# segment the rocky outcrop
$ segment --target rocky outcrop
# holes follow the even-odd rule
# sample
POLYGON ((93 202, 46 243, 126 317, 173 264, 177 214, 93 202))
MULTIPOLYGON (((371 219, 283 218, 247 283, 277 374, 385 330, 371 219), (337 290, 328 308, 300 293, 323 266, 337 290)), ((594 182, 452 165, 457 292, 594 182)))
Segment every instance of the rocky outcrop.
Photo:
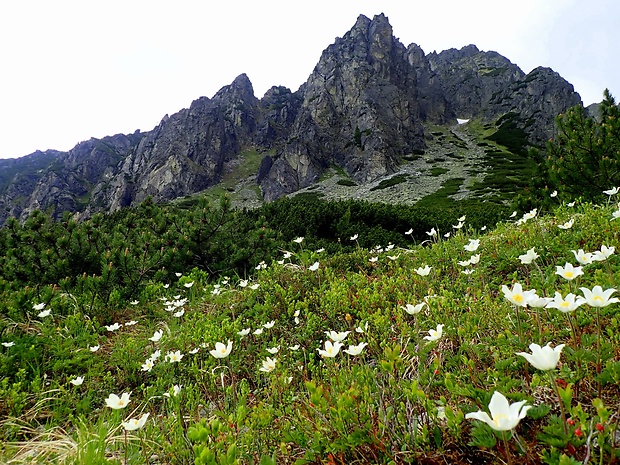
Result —
POLYGON ((243 73, 211 98, 201 97, 188 107, 164 119, 150 132, 114 136, 82 142, 69 152, 40 152, 15 160, 0 160, 0 224, 9 216, 23 217, 35 209, 50 211, 59 217, 63 211, 79 212, 85 217, 99 211, 112 211, 138 203, 150 196, 156 201, 166 201, 201 191, 219 182, 226 166, 234 165, 240 153, 250 147, 264 153, 256 178, 267 201, 311 185, 331 166, 339 167, 358 183, 365 184, 387 176, 396 171, 403 158, 422 151, 432 134, 424 129, 428 124, 448 125, 456 123, 456 118, 479 118, 501 129, 516 128, 529 144, 539 145, 553 135, 555 116, 581 101, 572 86, 549 68, 538 68, 527 75, 506 58, 495 52, 484 52, 473 46, 427 54, 415 43, 405 47, 394 35, 388 20, 382 13, 371 19, 360 15, 352 29, 325 49, 308 80, 295 92, 280 86, 272 87, 260 101, 255 97, 250 79, 243 73))
POLYGON ((300 91, 304 97, 289 139, 274 161, 268 174, 261 179, 261 186, 267 201, 314 183, 327 166, 334 164, 342 168, 354 179, 360 182, 367 182, 389 174, 393 171, 400 157, 424 146, 422 121, 417 96, 417 74, 407 61, 407 49, 394 37, 387 17, 380 15, 371 20, 361 15, 352 29, 325 50, 310 77, 300 91))

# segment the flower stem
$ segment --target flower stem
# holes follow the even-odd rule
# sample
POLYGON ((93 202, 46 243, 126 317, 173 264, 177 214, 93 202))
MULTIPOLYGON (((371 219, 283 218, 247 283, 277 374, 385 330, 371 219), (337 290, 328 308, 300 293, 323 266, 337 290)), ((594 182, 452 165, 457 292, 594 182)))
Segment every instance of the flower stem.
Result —
POLYGON ((565 411, 565 407, 562 399, 559 392, 559 388, 552 370, 549 370, 548 373, 558 397, 559 402, 560 406, 562 423, 563 425, 564 431, 568 436, 568 430, 565 411))

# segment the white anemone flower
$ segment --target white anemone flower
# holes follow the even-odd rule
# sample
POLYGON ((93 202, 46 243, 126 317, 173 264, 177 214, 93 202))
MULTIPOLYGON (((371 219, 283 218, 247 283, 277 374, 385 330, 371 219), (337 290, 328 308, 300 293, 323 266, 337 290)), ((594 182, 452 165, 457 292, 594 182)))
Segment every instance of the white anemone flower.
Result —
POLYGON ((226 358, 231 353, 232 347, 233 344, 231 340, 228 340, 228 344, 226 345, 218 341, 215 345, 215 349, 211 350, 210 349, 210 354, 214 357, 219 359, 220 358, 226 358))
POLYGON ((532 353, 519 352, 515 354, 523 357, 533 366, 539 370, 544 371, 548 371, 556 368, 563 348, 565 344, 558 345, 554 348, 550 347, 551 342, 543 347, 532 342, 529 347, 532 353))
POLYGON ((613 288, 610 288, 604 291, 601 286, 597 285, 591 290, 582 286, 580 289, 583 293, 583 301, 592 307, 605 307, 613 303, 620 302, 620 299, 615 297, 611 298, 611 295, 617 290, 613 288))
POLYGON ((142 428, 145 424, 150 414, 148 412, 143 414, 140 418, 133 418, 121 423, 121 424, 126 431, 133 431, 142 428))
POLYGON ((526 404, 526 400, 510 404, 504 395, 496 391, 493 395, 489 404, 489 410, 492 416, 482 411, 466 413, 465 418, 470 419, 476 419, 485 422, 493 429, 497 431, 509 431, 516 427, 520 420, 525 417, 527 412, 532 407, 526 404))

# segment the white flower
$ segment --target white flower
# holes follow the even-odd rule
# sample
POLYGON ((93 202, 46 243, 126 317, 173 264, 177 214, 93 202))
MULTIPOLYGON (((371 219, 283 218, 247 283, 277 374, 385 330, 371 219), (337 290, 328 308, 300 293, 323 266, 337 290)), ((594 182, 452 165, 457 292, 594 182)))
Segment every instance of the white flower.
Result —
POLYGON ((184 355, 179 352, 178 350, 174 352, 170 351, 166 354, 166 359, 171 363, 180 362, 184 355))
POLYGON ((605 307, 613 303, 620 302, 620 299, 616 298, 610 298, 612 293, 616 292, 616 289, 612 288, 603 291, 602 286, 597 285, 591 290, 582 286, 580 289, 583 293, 585 303, 592 307, 605 307))
POLYGON ((77 377, 69 381, 72 384, 76 386, 82 385, 84 380, 84 377, 80 376, 77 376, 77 377))
POLYGON ((112 332, 117 330, 121 328, 121 326, 119 323, 115 323, 111 325, 104 325, 107 330, 108 331, 112 332))
POLYGON ((388 258, 393 261, 397 260, 400 256, 400 253, 399 255, 391 256, 393 255, 388 255, 388 258))
POLYGON ((134 300, 130 302, 131 305, 135 305, 134 306, 139 304, 139 301, 138 300, 134 300))
POLYGON ((355 330, 356 332, 361 334, 366 333, 364 332, 368 330, 368 321, 366 321, 365 324, 364 328, 361 327, 361 325, 355 328, 355 330))
POLYGON ((517 211, 513 211, 511 215, 510 214, 509 218, 513 218, 516 217, 517 213, 517 211))
POLYGON ((572 227, 574 223, 574 219, 571 218, 571 219, 563 224, 557 226, 561 229, 567 230, 568 229, 572 228, 572 227))
POLYGON ((89 349, 92 352, 97 352, 100 348, 99 344, 94 346, 90 346, 89 349))
POLYGON ((159 350, 157 350, 151 354, 150 359, 154 361, 158 360, 159 359, 161 355, 161 351, 159 350))
POLYGON ((373 263, 378 261, 378 257, 376 256, 372 257, 369 260, 369 262, 373 263))
POLYGON ((367 345, 367 342, 363 342, 357 345, 349 345, 349 349, 344 349, 343 351, 352 356, 355 356, 360 354, 367 345))
POLYGON ((51 310, 49 309, 41 311, 38 315, 39 318, 43 318, 49 316, 51 314, 51 310))
POLYGON ((413 232, 413 228, 410 229, 403 234, 407 235, 411 235, 413 232))
POLYGON ((149 412, 143 414, 140 418, 133 418, 125 422, 121 422, 121 424, 126 431, 133 431, 142 428, 145 424, 149 416, 149 412))
POLYGON ((430 273, 431 269, 432 268, 427 265, 423 266, 425 267, 420 267, 415 269, 414 271, 419 275, 422 276, 428 276, 430 273))
POLYGON ((44 303, 41 303, 33 305, 33 310, 38 311, 43 310, 45 308, 46 304, 44 303))
POLYGON ((577 250, 579 251, 572 250, 573 253, 577 261, 582 265, 584 265, 591 264, 593 260, 593 254, 588 252, 586 252, 582 249, 577 250))
POLYGON ((435 228, 433 227, 431 230, 426 232, 427 235, 431 237, 433 237, 437 235, 437 232, 435 228))
POLYGON ((329 331, 325 331, 325 333, 332 341, 336 342, 340 342, 346 338, 350 332, 351 331, 338 332, 331 330, 329 331))
POLYGON ((572 202, 566 204, 568 205, 566 206, 570 207, 574 207, 575 203, 575 201, 572 202))
POLYGON ((517 402, 510 405, 505 396, 496 391, 493 395, 489 404, 489 409, 491 416, 482 411, 467 413, 464 418, 471 419, 471 418, 483 421, 489 425, 493 429, 499 431, 509 431, 516 427, 520 419, 524 418, 531 406, 525 405, 526 401, 517 402))
POLYGON ((464 222, 466 218, 466 215, 464 215, 460 217, 457 220, 457 221, 462 222, 464 222))
POLYGON ((1 345, 7 348, 11 347, 15 345, 15 342, 13 341, 9 341, 11 342, 2 342, 1 345))
POLYGON ((603 261, 610 257, 615 251, 615 247, 613 246, 608 247, 605 245, 601 245, 601 246, 600 250, 594 251, 592 254, 592 260, 595 261, 603 261))
POLYGON ((509 289, 506 285, 502 285, 502 291, 504 294, 505 298, 515 305, 525 307, 529 304, 529 301, 533 299, 536 294, 536 290, 523 291, 522 287, 520 283, 515 283, 512 289, 509 289))
POLYGON ((153 360, 150 358, 143 363, 141 367, 141 371, 150 372, 154 366, 154 360, 153 360))
POLYGON ((613 218, 609 221, 612 221, 616 219, 620 218, 620 209, 617 210, 612 213, 613 218))
POLYGON ((292 241, 299 244, 303 243, 304 237, 297 237, 297 238, 292 241))
POLYGON ((275 324, 275 320, 273 320, 264 324, 263 323, 263 327, 266 329, 270 329, 273 328, 275 324))
POLYGON ((199 348, 193 348, 195 349, 191 349, 189 352, 189 354, 193 354, 192 355, 197 353, 199 352, 199 348))
POLYGON ((268 356, 267 359, 263 361, 262 362, 262 367, 258 369, 262 372, 268 373, 274 370, 276 365, 277 359, 272 359, 268 356))
POLYGON ((263 333, 263 328, 259 328, 253 331, 254 336, 255 335, 259 335, 263 333))
POLYGON ((301 345, 297 344, 296 345, 290 346, 289 347, 290 350, 295 351, 299 349, 301 345))
POLYGON ((464 246, 464 248, 466 251, 473 252, 477 250, 479 246, 480 242, 480 240, 478 239, 470 239, 468 244, 464 246))
POLYGON ((182 275, 182 273, 177 272, 175 273, 176 277, 179 277, 179 279, 182 275))
POLYGON ((285 252, 283 256, 284 259, 289 259, 292 255, 292 253, 290 252, 285 252))
POLYGON ((461 229, 463 227, 464 223, 462 221, 458 221, 460 222, 456 225, 453 225, 453 228, 457 229, 461 229))
POLYGON ((573 265, 569 263, 565 263, 564 267, 560 266, 556 266, 556 274, 568 280, 572 280, 579 276, 583 274, 582 267, 573 267, 573 265))
POLYGON ((188 282, 190 283, 186 283, 185 282, 184 287, 189 288, 191 288, 194 284, 194 282, 188 282))
POLYGON ((124 326, 127 326, 125 327, 136 325, 138 322, 134 320, 130 320, 132 321, 126 322, 124 326))
POLYGON ((325 248, 320 248, 315 251, 317 253, 321 253, 325 251, 325 248))
POLYGON ((130 393, 123 393, 120 397, 112 393, 105 400, 106 405, 111 408, 116 410, 117 409, 121 409, 127 406, 130 401, 130 393))
POLYGON ((317 271, 319 267, 319 263, 318 261, 313 264, 314 265, 309 266, 309 270, 312 271, 317 271))
POLYGON ((173 312, 173 317, 179 318, 183 316, 185 312, 185 310, 184 309, 180 309, 180 310, 174 313, 173 312))
POLYGON ((160 329, 160 330, 155 331, 153 335, 149 340, 153 342, 157 342, 162 338, 163 334, 163 330, 160 329))
POLYGON ((259 283, 255 283, 255 284, 249 286, 250 289, 255 290, 259 288, 259 283))
POLYGON ((481 231, 485 231, 487 228, 486 224, 484 227, 483 225, 480 229, 481 231))
POLYGON ((535 259, 539 258, 539 255, 535 252, 534 248, 530 248, 532 249, 528 249, 526 253, 518 257, 522 264, 531 264, 535 259))
POLYGON ((239 281, 238 285, 243 288, 247 287, 250 281, 243 279, 239 281))
POLYGON ((620 188, 618 187, 611 188, 613 189, 603 191, 603 193, 611 197, 613 195, 617 194, 620 190, 620 188))
POLYGON ((555 308, 559 310, 564 313, 567 313, 575 310, 586 301, 582 298, 578 298, 572 293, 567 294, 564 299, 560 293, 556 291, 554 299, 547 303, 546 308, 555 308))
POLYGON ((228 340, 228 344, 226 345, 220 342, 215 343, 215 348, 214 350, 210 350, 210 353, 213 357, 218 358, 226 358, 231 353, 232 347, 233 344, 231 340, 228 340))
POLYGON ((533 343, 529 347, 532 353, 519 352, 515 354, 523 357, 532 365, 539 370, 544 371, 552 370, 556 368, 563 348, 566 344, 561 344, 552 349, 549 342, 544 348, 537 344, 533 343))
POLYGON ((341 342, 337 341, 333 343, 328 339, 325 343, 325 349, 316 349, 322 357, 333 358, 339 353, 340 349, 343 345, 341 342))
POLYGON ((473 269, 464 269, 466 270, 462 270, 461 273, 466 275, 470 275, 474 273, 476 271, 473 269))
POLYGON ((351 242, 352 241, 354 241, 358 239, 358 234, 356 234, 350 237, 351 242))
POLYGON ((445 239, 446 238, 449 238, 451 234, 452 233, 448 232, 444 234, 445 239))
POLYGON ((558 194, 557 190, 554 190, 550 195, 551 198, 553 198, 557 196, 558 194))
POLYGON ((416 305, 415 306, 408 303, 404 306, 400 307, 405 310, 408 314, 413 315, 418 314, 423 309, 425 305, 428 305, 424 302, 423 302, 416 305))
POLYGON ((280 348, 279 344, 278 346, 272 348, 268 348, 266 349, 270 354, 274 355, 279 352, 280 348))
POLYGON ((250 328, 247 328, 243 329, 237 333, 239 336, 243 337, 249 334, 251 330, 250 328))
POLYGON ((443 324, 438 324, 436 328, 437 329, 432 329, 428 330, 429 335, 424 337, 423 339, 430 341, 436 341, 442 337, 443 331, 443 324))

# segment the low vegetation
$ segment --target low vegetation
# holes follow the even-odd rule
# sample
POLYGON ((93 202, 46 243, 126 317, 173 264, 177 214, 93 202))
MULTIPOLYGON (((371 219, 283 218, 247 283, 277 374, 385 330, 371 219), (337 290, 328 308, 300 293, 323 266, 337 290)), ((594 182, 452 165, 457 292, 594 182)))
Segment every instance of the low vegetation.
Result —
MULTIPOLYGON (((620 365, 618 307, 613 295, 597 300, 590 295, 597 285, 614 295, 620 265, 613 249, 620 232, 615 207, 570 203, 541 214, 537 210, 507 217, 491 231, 455 213, 450 225, 426 229, 424 242, 412 240, 413 228, 399 226, 399 243, 362 247, 365 231, 340 238, 348 249, 315 249, 317 238, 290 236, 244 276, 176 266, 135 279, 131 296, 116 285, 106 300, 93 296, 86 278, 69 277, 68 282, 23 285, 19 290, 5 283, 0 334, 3 463, 190 463, 202 464, 267 463, 424 463, 470 461, 540 463, 611 463, 619 459, 618 436, 620 365), (477 421, 496 392, 525 407, 504 432, 493 422, 477 421), (520 354, 548 344, 557 351, 557 360, 542 371, 520 354), (578 308, 562 312, 572 293, 577 296, 578 308), (571 276, 565 264, 576 265, 571 276), (538 301, 526 289, 536 290, 538 301)), ((124 262, 110 251, 111 270, 91 279, 108 279, 124 262)))

